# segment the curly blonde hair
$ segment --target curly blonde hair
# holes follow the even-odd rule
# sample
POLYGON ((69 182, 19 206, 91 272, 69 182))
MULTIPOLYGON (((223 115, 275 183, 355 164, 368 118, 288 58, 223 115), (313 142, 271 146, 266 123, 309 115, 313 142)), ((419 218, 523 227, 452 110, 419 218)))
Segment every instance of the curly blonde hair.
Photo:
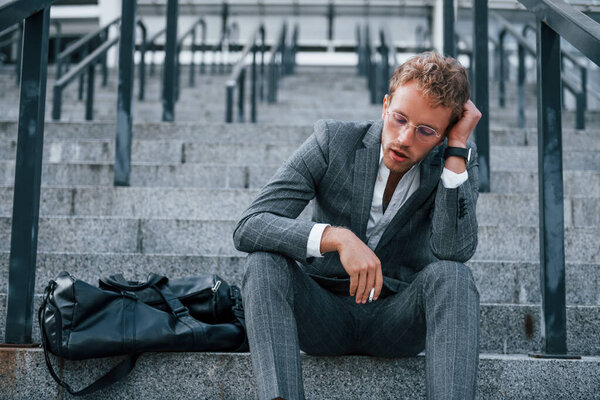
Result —
POLYGON ((412 57, 396 68, 389 84, 390 99, 398 87, 414 80, 425 97, 429 100, 432 107, 444 106, 452 110, 449 125, 446 132, 459 120, 463 113, 464 105, 470 98, 470 86, 465 68, 455 59, 450 57, 445 57, 434 51, 428 51, 412 57))

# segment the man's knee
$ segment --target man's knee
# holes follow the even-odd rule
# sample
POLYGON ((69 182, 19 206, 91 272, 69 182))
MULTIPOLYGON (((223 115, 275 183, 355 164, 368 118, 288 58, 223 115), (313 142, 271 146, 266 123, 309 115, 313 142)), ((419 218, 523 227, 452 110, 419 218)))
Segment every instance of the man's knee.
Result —
POLYGON ((460 291, 468 290, 474 292, 479 300, 479 294, 471 269, 462 263, 454 261, 441 260, 430 264, 425 267, 422 272, 424 275, 424 282, 431 290, 438 291, 443 287, 460 291))
POLYGON ((269 252, 253 252, 248 255, 246 261, 246 267, 242 283, 242 293, 246 294, 253 293, 263 293, 274 289, 283 290, 286 294, 291 287, 293 276, 293 271, 290 265, 290 261, 294 261, 280 254, 269 252))

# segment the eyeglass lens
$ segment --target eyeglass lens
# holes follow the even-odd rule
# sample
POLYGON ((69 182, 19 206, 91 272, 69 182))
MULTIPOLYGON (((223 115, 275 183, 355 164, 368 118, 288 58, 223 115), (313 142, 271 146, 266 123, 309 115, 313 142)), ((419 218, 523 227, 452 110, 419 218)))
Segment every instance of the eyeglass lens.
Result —
MULTIPOLYGON (((407 118, 401 114, 394 112, 389 112, 390 117, 391 115, 392 122, 397 128, 403 127, 409 123, 407 118)), ((419 135, 424 138, 428 138, 437 136, 437 132, 432 128, 422 125, 418 125, 420 126, 416 126, 416 130, 419 135)))

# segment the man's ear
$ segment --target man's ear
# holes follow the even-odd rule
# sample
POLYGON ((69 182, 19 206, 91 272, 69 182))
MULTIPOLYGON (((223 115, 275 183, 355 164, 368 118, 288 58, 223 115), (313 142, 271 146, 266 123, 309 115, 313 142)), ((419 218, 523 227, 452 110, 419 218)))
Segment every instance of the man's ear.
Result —
POLYGON ((387 93, 384 97, 383 102, 382 113, 381 117, 383 121, 385 118, 385 114, 389 105, 390 99, 388 94, 387 93))

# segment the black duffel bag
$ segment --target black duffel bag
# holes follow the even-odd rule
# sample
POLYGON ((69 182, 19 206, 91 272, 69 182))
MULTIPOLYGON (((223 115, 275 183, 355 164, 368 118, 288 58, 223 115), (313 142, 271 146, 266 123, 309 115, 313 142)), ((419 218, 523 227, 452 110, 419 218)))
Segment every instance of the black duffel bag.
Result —
POLYGON ((100 280, 99 288, 77 279, 63 271, 55 280, 51 280, 45 290, 43 301, 38 313, 43 346, 49 371, 55 380, 72 394, 79 395, 88 394, 114 383, 128 374, 133 368, 140 353, 151 351, 248 351, 243 308, 239 289, 213 274, 170 280, 164 276, 150 274, 146 282, 131 282, 124 279, 122 275, 114 275, 100 280), (56 375, 50 362, 48 352, 67 359, 76 360, 122 355, 129 356, 97 381, 80 391, 74 391, 56 375))

